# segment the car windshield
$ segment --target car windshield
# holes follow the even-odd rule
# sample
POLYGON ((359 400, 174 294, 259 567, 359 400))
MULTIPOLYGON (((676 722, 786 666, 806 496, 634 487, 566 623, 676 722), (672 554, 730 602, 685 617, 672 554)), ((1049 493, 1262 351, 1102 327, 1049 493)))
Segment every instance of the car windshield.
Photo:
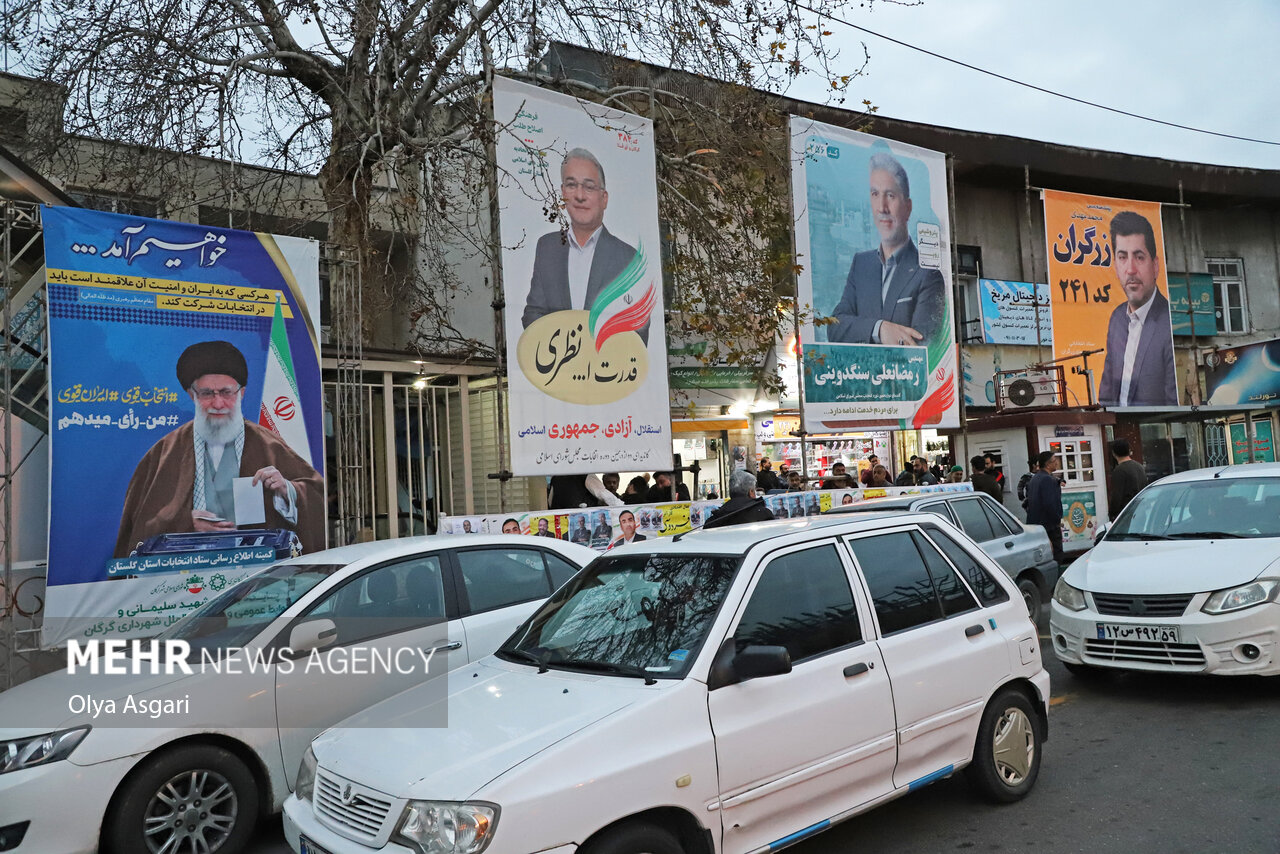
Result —
POLYGON ((158 638, 188 641, 194 656, 206 651, 220 650, 224 652, 241 647, 321 581, 343 568, 347 564, 322 564, 289 562, 275 565, 232 586, 161 634, 158 638))
POLYGON ((1105 541, 1246 538, 1280 537, 1280 478, 1220 478, 1209 480, 1154 485, 1145 490, 1127 506, 1115 524, 1105 535, 1105 541))
POLYGON ((600 557, 556 593, 497 652, 505 660, 558 669, 577 670, 647 678, 682 678, 696 657, 742 560, 740 556, 683 554, 600 557))

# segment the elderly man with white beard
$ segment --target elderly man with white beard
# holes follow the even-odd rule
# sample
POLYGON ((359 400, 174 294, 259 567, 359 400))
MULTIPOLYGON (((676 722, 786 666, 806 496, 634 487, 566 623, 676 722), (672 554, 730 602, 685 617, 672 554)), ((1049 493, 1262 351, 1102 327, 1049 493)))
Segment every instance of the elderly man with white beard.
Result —
POLYGON ((159 440, 140 461, 131 480, 125 498, 115 557, 127 557, 144 540, 159 534, 236 529, 232 480, 251 476, 253 485, 264 485, 266 528, 295 530, 306 553, 324 548, 324 483, 320 475, 276 434, 243 418, 241 407, 249 372, 243 354, 227 341, 206 341, 191 345, 179 357, 176 368, 178 380, 192 398, 196 417, 159 440))

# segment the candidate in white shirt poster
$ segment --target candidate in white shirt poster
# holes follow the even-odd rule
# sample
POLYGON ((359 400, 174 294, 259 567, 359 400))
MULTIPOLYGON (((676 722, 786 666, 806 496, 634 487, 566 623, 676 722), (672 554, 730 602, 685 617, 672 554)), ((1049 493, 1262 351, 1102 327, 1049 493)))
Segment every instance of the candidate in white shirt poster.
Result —
POLYGON ((494 86, 502 257, 510 409, 511 470, 518 475, 546 475, 669 468, 671 451, 652 122, 637 116, 511 80, 497 79, 494 86))

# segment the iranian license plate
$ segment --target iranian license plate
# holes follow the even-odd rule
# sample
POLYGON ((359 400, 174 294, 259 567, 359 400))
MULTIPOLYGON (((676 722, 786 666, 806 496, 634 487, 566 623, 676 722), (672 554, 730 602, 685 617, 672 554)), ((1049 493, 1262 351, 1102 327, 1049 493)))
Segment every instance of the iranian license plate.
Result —
POLYGON ((1167 643, 1179 643, 1179 631, 1177 626, 1135 625, 1104 623, 1096 623, 1097 638, 1101 640, 1144 641, 1167 643))
POLYGON ((299 837, 301 854, 331 854, 328 850, 321 847, 310 841, 304 835, 299 837))

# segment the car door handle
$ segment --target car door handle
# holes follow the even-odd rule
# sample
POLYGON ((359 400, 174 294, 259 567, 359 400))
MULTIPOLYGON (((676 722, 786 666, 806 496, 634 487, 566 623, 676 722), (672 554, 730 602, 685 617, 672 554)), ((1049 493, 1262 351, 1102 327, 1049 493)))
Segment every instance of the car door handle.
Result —
POLYGON ((856 664, 850 665, 843 669, 843 675, 846 677, 852 677, 866 672, 870 669, 867 663, 861 662, 856 664))
POLYGON ((968 627, 965 631, 966 637, 975 637, 985 631, 984 625, 979 624, 968 627))
POLYGON ((458 641, 453 642, 424 649, 424 652, 453 651, 460 649, 462 647, 462 643, 458 641))
POLYGON ((1008 541, 1004 544, 1006 549, 1011 549, 1014 547, 1015 543, 1012 541, 1008 541))

